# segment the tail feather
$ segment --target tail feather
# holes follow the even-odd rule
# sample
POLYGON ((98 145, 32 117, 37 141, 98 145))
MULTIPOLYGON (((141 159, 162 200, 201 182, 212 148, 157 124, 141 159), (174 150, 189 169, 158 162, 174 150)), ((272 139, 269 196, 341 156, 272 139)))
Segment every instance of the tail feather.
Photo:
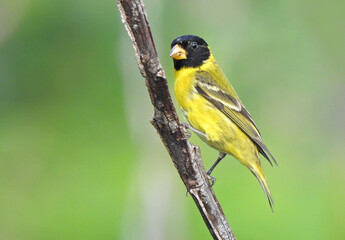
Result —
POLYGON ((272 196, 272 195, 268 186, 265 176, 261 167, 260 166, 256 166, 252 167, 253 166, 249 167, 251 171, 257 179, 259 182, 264 192, 269 203, 270 207, 273 213, 273 211, 274 202, 272 196))

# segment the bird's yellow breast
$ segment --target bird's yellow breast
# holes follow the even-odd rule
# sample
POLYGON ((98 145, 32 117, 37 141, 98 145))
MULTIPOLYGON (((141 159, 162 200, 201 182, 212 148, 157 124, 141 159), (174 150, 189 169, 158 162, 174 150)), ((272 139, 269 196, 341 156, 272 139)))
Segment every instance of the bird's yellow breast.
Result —
MULTIPOLYGON (((210 58, 206 61, 200 67, 194 68, 189 67, 187 68, 183 68, 175 72, 175 95, 178 103, 184 112, 185 111, 189 110, 194 107, 194 101, 198 102, 199 101, 203 101, 199 97, 203 99, 203 97, 198 95, 195 86, 195 75, 197 71, 205 71, 212 72, 217 74, 218 65, 216 63, 214 58, 211 53, 210 58)), ((219 76, 214 76, 217 77, 219 76)))
MULTIPOLYGON (((243 163, 249 159, 247 155, 257 155, 257 150, 253 143, 245 133, 234 123, 221 112, 209 101, 197 92, 195 88, 195 75, 197 71, 206 71, 212 75, 216 79, 226 78, 214 59, 212 55, 202 66, 195 68, 183 68, 175 72, 175 94, 177 102, 189 124, 194 128, 204 133, 207 137, 206 140, 203 136, 199 135, 201 139, 214 148, 221 152, 233 155, 243 163), (242 150, 246 148, 246 152, 242 150)), ((232 87, 230 87, 229 91, 233 91, 232 87)))

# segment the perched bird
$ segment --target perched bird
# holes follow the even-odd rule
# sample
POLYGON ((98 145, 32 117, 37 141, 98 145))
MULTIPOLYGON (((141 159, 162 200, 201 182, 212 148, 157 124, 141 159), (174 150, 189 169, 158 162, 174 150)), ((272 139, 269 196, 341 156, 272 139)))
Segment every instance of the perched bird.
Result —
POLYGON ((258 180, 264 192, 273 212, 273 199, 264 174, 259 157, 260 152, 268 161, 272 166, 272 160, 277 164, 274 158, 263 142, 259 131, 249 113, 245 108, 213 56, 207 43, 201 37, 190 35, 185 35, 177 38, 172 42, 170 56, 173 58, 175 79, 175 93, 178 104, 184 116, 190 124, 185 126, 197 134, 200 138, 210 146, 219 151, 219 157, 207 173, 214 185, 215 178, 211 177, 211 173, 218 163, 228 154, 233 156, 238 160, 252 172, 258 180))

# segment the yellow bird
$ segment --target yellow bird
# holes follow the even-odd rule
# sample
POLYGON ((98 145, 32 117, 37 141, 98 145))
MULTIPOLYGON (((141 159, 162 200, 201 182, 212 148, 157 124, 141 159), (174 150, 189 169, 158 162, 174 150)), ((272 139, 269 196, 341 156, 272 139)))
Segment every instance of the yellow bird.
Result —
POLYGON ((213 56, 207 43, 201 37, 190 35, 185 35, 177 38, 172 42, 170 55, 173 59, 175 72, 175 93, 178 104, 184 116, 190 124, 186 127, 195 132, 205 143, 219 151, 219 157, 207 173, 214 185, 215 178, 211 177, 211 173, 218 163, 228 154, 233 156, 237 159, 253 173, 258 180, 264 192, 273 212, 273 199, 264 174, 259 157, 260 152, 268 161, 272 166, 272 160, 277 164, 274 158, 263 142, 259 131, 249 113, 245 108, 213 56))

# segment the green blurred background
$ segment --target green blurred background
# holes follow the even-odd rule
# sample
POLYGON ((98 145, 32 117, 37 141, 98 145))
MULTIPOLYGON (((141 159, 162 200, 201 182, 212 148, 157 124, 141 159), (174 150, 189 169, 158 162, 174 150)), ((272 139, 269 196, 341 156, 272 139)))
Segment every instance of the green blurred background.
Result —
MULTIPOLYGON (((50 1, 40 0, 0 0, 0 239, 211 239, 210 235, 191 197, 185 198, 185 189, 155 130, 149 123, 153 112, 143 79, 139 73, 130 41, 121 23, 115 1, 67 0, 50 1)), ((216 2, 175 0, 169 1, 147 0, 145 4, 160 58, 173 91, 172 61, 168 56, 171 40, 186 33, 204 37, 259 127, 265 142, 278 161, 279 167, 271 168, 267 162, 262 161, 276 204, 275 211, 272 215, 260 186, 250 172, 231 157, 227 157, 214 172, 217 182, 214 188, 237 239, 344 239, 345 235, 345 92, 344 1, 284 1, 225 0, 216 2)), ((206 169, 215 161, 217 153, 193 136, 190 141, 200 146, 206 169)))

